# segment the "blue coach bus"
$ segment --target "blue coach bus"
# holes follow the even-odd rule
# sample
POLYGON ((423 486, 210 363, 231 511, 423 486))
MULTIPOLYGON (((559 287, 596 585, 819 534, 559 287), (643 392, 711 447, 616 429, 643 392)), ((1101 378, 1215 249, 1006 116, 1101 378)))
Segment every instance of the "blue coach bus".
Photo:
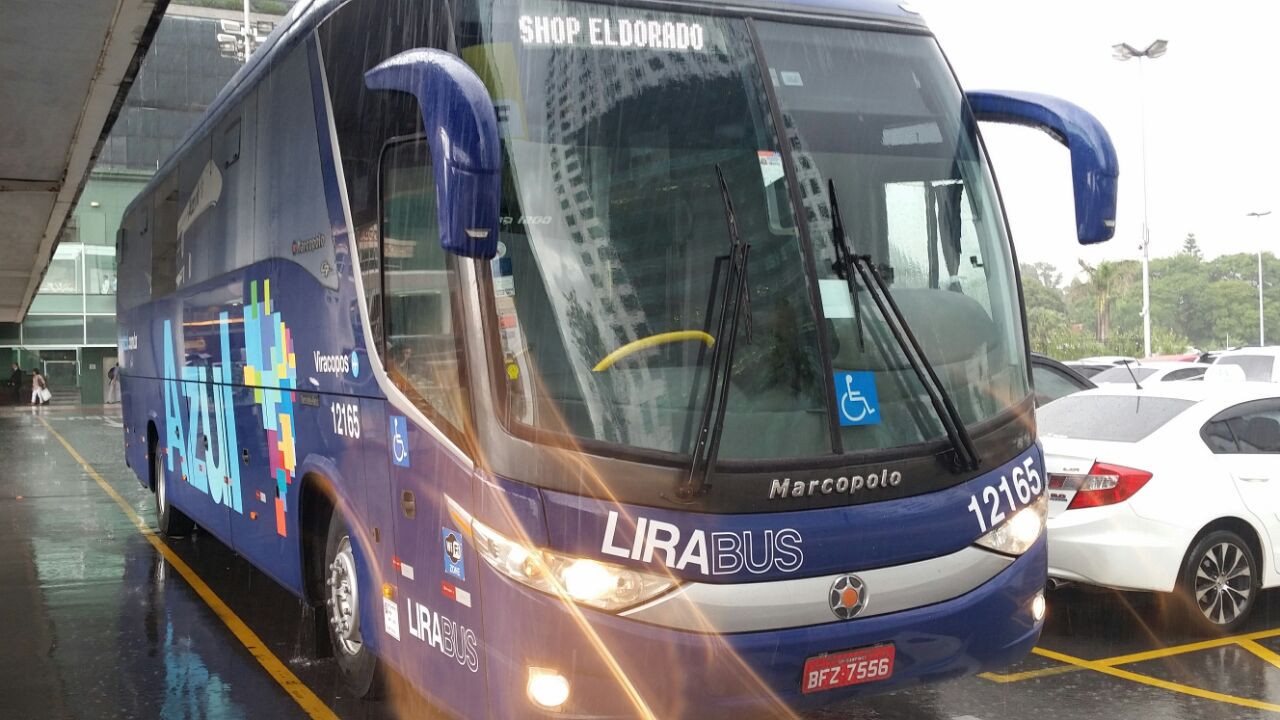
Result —
POLYGON ((335 661, 353 692, 370 695, 393 670, 448 712, 465 717, 678 717, 791 713, 796 708, 1002 666, 1027 654, 1042 628, 1046 571, 1044 486, 1017 269, 1001 205, 976 124, 985 119, 1042 128, 1071 151, 1078 239, 1096 243, 1112 236, 1118 166, 1105 130, 1069 102, 1024 93, 962 93, 926 24, 903 5, 877 0, 592 3, 573 0, 303 0, 228 86, 127 212, 119 237, 119 319, 126 460, 155 498, 159 530, 178 536, 197 524, 326 615, 335 661))

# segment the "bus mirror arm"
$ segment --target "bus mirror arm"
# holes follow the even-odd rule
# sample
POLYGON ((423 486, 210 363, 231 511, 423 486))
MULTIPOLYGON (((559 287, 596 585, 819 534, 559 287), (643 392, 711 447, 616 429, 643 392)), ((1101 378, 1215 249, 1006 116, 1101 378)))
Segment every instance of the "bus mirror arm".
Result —
POLYGON ((1036 93, 1004 91, 974 91, 965 93, 976 120, 1027 126, 1044 130, 1070 150, 1078 240, 1081 245, 1108 241, 1114 235, 1119 171, 1116 153, 1108 132, 1094 116, 1073 103, 1053 97, 1036 93))
POLYGON ((477 74, 457 56, 435 49, 413 49, 395 55, 365 73, 365 83, 370 89, 399 91, 411 94, 417 99, 430 151, 440 217, 441 244, 445 250, 465 257, 492 259, 497 251, 501 181, 501 155, 496 113, 488 91, 477 74))

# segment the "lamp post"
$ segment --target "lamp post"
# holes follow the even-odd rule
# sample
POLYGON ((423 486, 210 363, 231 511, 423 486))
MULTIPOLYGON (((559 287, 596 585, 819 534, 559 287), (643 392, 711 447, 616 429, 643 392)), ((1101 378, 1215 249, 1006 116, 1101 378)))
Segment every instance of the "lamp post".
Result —
POLYGON ((1139 59, 1140 109, 1140 121, 1142 144, 1143 212, 1142 244, 1143 316, 1144 356, 1151 357, 1150 279, 1149 274, 1149 234, 1147 210, 1147 183, 1145 129, 1145 97, 1142 74, 1142 60, 1158 58, 1167 52, 1168 41, 1158 38, 1143 50, 1139 50, 1126 43, 1117 44, 1112 47, 1114 59, 1121 61, 1127 61, 1134 58, 1139 59))
MULTIPOLYGON (((1259 331, 1259 346, 1265 346, 1264 317, 1263 290, 1263 270, 1262 247, 1260 243, 1258 250, 1258 297, 1259 331)), ((1260 212, 1251 212, 1246 214, 1247 217, 1260 218, 1271 214, 1271 210, 1260 212)))

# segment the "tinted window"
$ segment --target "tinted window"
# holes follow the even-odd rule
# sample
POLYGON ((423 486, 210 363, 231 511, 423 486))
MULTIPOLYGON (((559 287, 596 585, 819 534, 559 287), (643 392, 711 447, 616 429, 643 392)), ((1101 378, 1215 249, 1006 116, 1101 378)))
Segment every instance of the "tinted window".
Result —
POLYGON ((1116 383, 1132 384, 1135 376, 1139 382, 1154 374, 1157 370, 1150 368, 1117 366, 1103 371, 1095 375, 1091 378, 1095 384, 1116 383), (1132 369, 1132 375, 1129 374, 1132 369))
POLYGON ((1032 376, 1037 405, 1042 405, 1084 389, 1071 378, 1051 367, 1037 365, 1033 365, 1032 376))
POLYGON ((1222 412, 1202 429, 1201 436, 1215 453, 1268 454, 1280 453, 1280 401, 1264 400, 1245 403, 1222 412))
POLYGON ((1135 442, 1142 440, 1195 403, 1187 400, 1154 397, 1105 395, 1072 395, 1053 402, 1038 410, 1037 419, 1042 436, 1104 441, 1135 442))
POLYGON ((1247 380, 1268 382, 1272 381, 1272 373, 1273 359, 1268 356, 1245 355, 1225 357, 1218 359, 1219 364, 1239 366, 1243 369, 1247 380))
POLYGON ((1173 381, 1184 380, 1201 377, 1205 372, 1206 368, 1186 368, 1173 371, 1162 378, 1162 381, 1173 381))
POLYGON ((1226 454, 1239 452, 1235 438, 1226 422, 1221 420, 1208 422, 1201 431, 1201 437, 1214 454, 1226 454))

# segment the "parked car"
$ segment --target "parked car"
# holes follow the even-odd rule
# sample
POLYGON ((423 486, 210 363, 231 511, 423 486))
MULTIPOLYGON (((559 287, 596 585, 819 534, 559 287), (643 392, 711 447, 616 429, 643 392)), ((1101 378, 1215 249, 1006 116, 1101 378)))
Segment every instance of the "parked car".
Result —
POLYGON ((1037 353, 1031 353, 1032 379, 1035 395, 1035 402, 1038 407, 1064 396, 1096 387, 1087 377, 1061 362, 1037 353))
POLYGON ((1104 365, 1121 365, 1126 362, 1136 362, 1137 358, 1126 356, 1095 356, 1091 357, 1081 358, 1078 362, 1083 364, 1104 365))
POLYGON ((1214 364, 1235 365, 1243 369, 1247 380, 1263 382, 1280 382, 1280 347, 1271 346, 1267 347, 1249 347, 1236 349, 1219 353, 1214 360, 1214 364))
POLYGON ((1111 367, 1095 375, 1091 379, 1096 385, 1113 384, 1133 384, 1136 378, 1138 383, 1175 381, 1196 379, 1204 375, 1209 365, 1191 362, 1147 361, 1136 361, 1127 366, 1123 365, 1111 367))
POLYGON ((1090 378, 1110 368, 1114 365, 1108 364, 1087 363, 1080 361, 1067 361, 1062 363, 1087 378, 1090 378))
POLYGON ((1241 626, 1254 607, 1259 589, 1280 585, 1277 548, 1270 538, 1280 538, 1280 386, 1270 383, 1173 382, 1148 385, 1141 391, 1131 385, 1110 385, 1064 397, 1036 411, 1047 472, 1049 574, 1053 578, 1118 589, 1174 593, 1189 619, 1203 630, 1224 634, 1241 626))

